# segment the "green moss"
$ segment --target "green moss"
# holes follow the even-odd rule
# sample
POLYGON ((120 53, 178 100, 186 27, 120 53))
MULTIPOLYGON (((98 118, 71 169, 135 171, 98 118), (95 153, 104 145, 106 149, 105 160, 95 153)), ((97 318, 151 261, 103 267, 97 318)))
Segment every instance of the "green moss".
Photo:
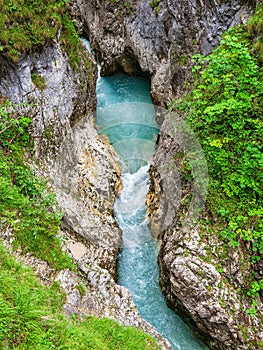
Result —
POLYGON ((33 0, 11 0, 0 0, 0 28, 1 26, 0 39, 1 47, 4 52, 15 61, 17 61, 19 53, 24 52, 37 46, 43 46, 47 41, 51 41, 56 37, 61 26, 63 17, 68 10, 64 1, 46 0, 41 1, 33 0))
POLYGON ((17 62, 20 54, 34 48, 41 47, 47 42, 51 42, 58 37, 65 51, 68 54, 70 63, 74 68, 77 68, 79 60, 78 54, 80 47, 79 39, 72 22, 69 17, 68 11, 67 0, 62 0, 58 1, 52 0, 31 0, 27 1, 23 0, 14 0, 10 2, 9 0, 0 0, 0 50, 15 62, 17 62))
POLYGON ((76 286, 82 298, 84 296, 86 292, 86 288, 83 283, 81 283, 76 286))
POLYGON ((257 55, 261 62, 263 62, 263 3, 261 3, 258 7, 256 11, 254 16, 250 19, 247 25, 248 31, 253 37, 253 47, 257 55))
POLYGON ((34 84, 38 89, 42 90, 46 87, 45 78, 42 76, 36 73, 32 73, 31 75, 31 79, 34 84))
POLYGON ((150 5, 154 11, 155 16, 157 17, 159 12, 161 8, 160 5, 161 1, 159 0, 152 0, 150 3, 150 5))

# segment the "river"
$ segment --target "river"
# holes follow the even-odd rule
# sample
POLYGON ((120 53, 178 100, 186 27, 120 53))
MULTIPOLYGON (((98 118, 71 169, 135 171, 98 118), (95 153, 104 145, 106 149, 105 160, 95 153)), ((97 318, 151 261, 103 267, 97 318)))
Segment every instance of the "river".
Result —
POLYGON ((147 321, 170 342, 174 350, 198 350, 205 349, 193 335, 185 324, 177 314, 167 307, 165 300, 158 283, 159 271, 157 261, 158 247, 149 230, 147 223, 145 202, 149 184, 148 169, 150 160, 155 151, 155 146, 159 129, 155 119, 155 114, 150 95, 150 83, 142 77, 131 77, 122 73, 118 73, 113 76, 105 77, 99 77, 97 84, 97 99, 98 103, 96 124, 99 133, 107 135, 111 143, 119 154, 121 160, 123 189, 120 195, 116 200, 114 209, 115 217, 122 231, 123 237, 123 245, 118 260, 118 283, 129 289, 141 316, 147 321))

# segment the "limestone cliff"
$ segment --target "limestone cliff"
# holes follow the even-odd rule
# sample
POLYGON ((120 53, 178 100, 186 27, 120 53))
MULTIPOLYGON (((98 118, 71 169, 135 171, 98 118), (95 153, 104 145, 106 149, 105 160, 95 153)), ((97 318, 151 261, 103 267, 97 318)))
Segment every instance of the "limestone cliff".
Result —
MULTIPOLYGON (((182 231, 182 220, 187 214, 187 206, 192 188, 185 183, 179 194, 180 177, 176 167, 172 167, 174 156, 182 151, 182 146, 174 136, 168 123, 164 122, 162 126, 156 155, 153 160, 151 169, 152 185, 148 199, 151 226, 156 238, 160 240, 159 262, 161 270, 161 285, 170 306, 178 311, 196 332, 200 334, 213 349, 259 349, 262 337, 260 317, 249 318, 245 311, 250 302, 242 291, 243 285, 242 277, 250 267, 246 264, 241 267, 242 253, 234 250, 229 250, 225 266, 219 269, 222 250, 221 244, 215 236, 201 234, 198 226, 187 225, 182 231)), ((121 2, 123 1, 71 0, 72 12, 78 22, 79 30, 90 39, 95 54, 102 67, 102 74, 111 74, 120 69, 130 74, 147 74, 151 79, 151 93, 156 104, 165 106, 169 100, 185 92, 191 82, 191 57, 193 53, 208 53, 217 46, 222 33, 235 24, 246 21, 256 3, 238 0, 226 1, 192 1, 188 0, 174 1, 156 1, 142 0, 121 2)))
MULTIPOLYGON (((14 64, 5 54, 0 55, 0 93, 2 97, 7 97, 14 103, 20 104, 20 111, 33 119, 31 133, 35 143, 35 160, 29 160, 39 175, 44 175, 49 179, 49 183, 56 192, 59 206, 64 215, 60 235, 64 250, 69 253, 78 268, 77 272, 67 270, 57 271, 49 267, 47 263, 38 259, 31 254, 23 255, 20 249, 13 252, 18 258, 34 268, 42 282, 48 284, 55 280, 59 281, 67 296, 63 311, 68 315, 93 315, 99 317, 109 317, 119 321, 123 325, 139 327, 156 337, 163 349, 170 349, 170 345, 145 321, 139 315, 128 290, 116 284, 116 258, 121 245, 121 233, 113 217, 113 206, 116 194, 121 190, 120 172, 117 155, 107 140, 100 137, 95 130, 94 121, 96 102, 95 92, 97 73, 97 67, 84 45, 79 49, 78 68, 74 70, 69 63, 67 55, 62 49, 58 40, 23 54, 18 62, 14 64)), ((12 251, 13 231, 7 230, 0 235, 5 243, 12 251)))
MULTIPOLYGON (((25 110, 33 118, 31 134, 35 142, 36 157, 41 165, 37 171, 50 177, 57 194, 60 207, 65 214, 63 223, 69 229, 80 234, 83 238, 93 242, 97 248, 106 244, 106 252, 103 247, 101 252, 95 254, 103 267, 107 267, 110 272, 115 276, 116 257, 120 244, 120 233, 114 221, 112 214, 112 208, 116 192, 120 172, 117 163, 117 157, 109 145, 99 138, 94 128, 94 112, 96 103, 95 92, 97 70, 83 45, 81 53, 81 63, 78 70, 74 71, 69 64, 67 56, 62 50, 58 42, 31 53, 24 55, 17 64, 13 64, 5 56, 1 56, 0 93, 4 96, 9 98, 15 103, 26 103, 25 110), (41 89, 33 80, 33 74, 44 79, 44 85, 41 89), (102 263, 100 255, 105 254, 102 263), (79 126, 78 119, 82 119, 79 126), (97 208, 93 208, 96 202, 97 208)), ((93 256, 96 249, 92 247, 93 256)))
POLYGON ((151 78, 151 91, 154 102, 158 104, 166 104, 175 94, 179 94, 187 77, 189 77, 190 57, 194 52, 209 53, 218 43, 223 32, 240 21, 244 21, 251 12, 252 3, 239 0, 224 1, 204 0, 157 1, 143 0, 124 1, 71 0, 72 11, 79 24, 79 29, 88 36, 97 59, 102 67, 101 73, 106 75, 121 69, 130 74, 147 73, 151 78))

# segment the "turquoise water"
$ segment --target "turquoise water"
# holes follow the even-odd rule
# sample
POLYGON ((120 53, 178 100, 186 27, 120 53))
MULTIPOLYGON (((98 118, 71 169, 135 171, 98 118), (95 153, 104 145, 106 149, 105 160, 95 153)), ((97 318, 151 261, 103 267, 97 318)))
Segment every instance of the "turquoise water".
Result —
POLYGON ((122 174, 123 189, 116 201, 114 210, 116 219, 121 227, 123 235, 123 245, 118 260, 118 268, 119 284, 128 288, 142 317, 155 327, 158 332, 168 339, 174 349, 187 350, 196 350, 205 349, 191 333, 188 328, 178 315, 168 308, 158 284, 159 272, 157 261, 158 252, 156 243, 152 237, 147 225, 147 221, 145 217, 146 209, 145 201, 149 185, 148 164, 155 151, 155 144, 159 130, 155 120, 155 115, 150 96, 150 86, 148 81, 139 77, 131 77, 121 73, 112 76, 98 79, 97 86, 97 98, 98 102, 97 117, 97 128, 99 133, 107 135, 121 159, 123 175, 122 174))

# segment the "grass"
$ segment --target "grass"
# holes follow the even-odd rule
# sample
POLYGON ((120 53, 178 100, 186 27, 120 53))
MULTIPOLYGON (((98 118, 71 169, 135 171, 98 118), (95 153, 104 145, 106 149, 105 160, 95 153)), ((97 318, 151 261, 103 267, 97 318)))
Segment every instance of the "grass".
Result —
POLYGON ((31 76, 32 81, 37 88, 41 90, 42 90, 46 87, 45 78, 42 76, 36 73, 32 73, 31 76))
POLYGON ((20 114, 18 110, 18 106, 13 106, 11 102, 7 101, 2 104, 0 108, 0 201, 0 228, 2 232, 9 228, 14 234, 15 239, 14 244, 16 249, 19 245, 24 253, 28 252, 32 253, 37 257, 48 262, 51 267, 58 269, 66 268, 72 266, 69 256, 62 251, 61 245, 57 235, 60 229, 61 214, 56 208, 56 203, 54 195, 47 188, 44 179, 40 179, 35 176, 33 171, 26 163, 26 155, 30 155, 31 143, 28 132, 31 120, 25 116, 20 114))
POLYGON ((61 310, 63 299, 63 295, 60 290, 58 285, 54 284, 48 288, 40 285, 35 276, 30 269, 23 266, 14 259, 4 248, 0 241, 0 262, 1 266, 0 275, 0 348, 5 349, 16 349, 39 350, 62 349, 73 350, 77 349, 102 350, 132 349, 136 350, 151 349, 161 349, 156 344, 155 340, 146 335, 141 331, 131 327, 122 327, 117 323, 108 319, 100 319, 93 317, 86 317, 81 321, 76 318, 68 319, 61 314, 61 310))
POLYGON ((46 42, 54 39, 62 25, 62 18, 66 13, 67 10, 65 1, 45 0, 41 1, 33 0, 15 0, 11 1, 7 0, 0 0, 0 6, 1 10, 0 23, 1 30, 0 35, 1 50, 7 52, 8 56, 16 60, 18 59, 18 53, 23 52, 37 46, 44 45, 46 42))
POLYGON ((59 38, 63 48, 68 54, 71 65, 76 69, 78 62, 78 52, 80 48, 79 39, 75 29, 69 17, 68 10, 67 0, 62 0, 58 1, 54 0, 11 0, 0 0, 0 52, 5 53, 13 62, 18 62, 19 56, 23 53, 33 49, 35 50, 43 46, 48 42, 53 42, 55 38, 59 38))

